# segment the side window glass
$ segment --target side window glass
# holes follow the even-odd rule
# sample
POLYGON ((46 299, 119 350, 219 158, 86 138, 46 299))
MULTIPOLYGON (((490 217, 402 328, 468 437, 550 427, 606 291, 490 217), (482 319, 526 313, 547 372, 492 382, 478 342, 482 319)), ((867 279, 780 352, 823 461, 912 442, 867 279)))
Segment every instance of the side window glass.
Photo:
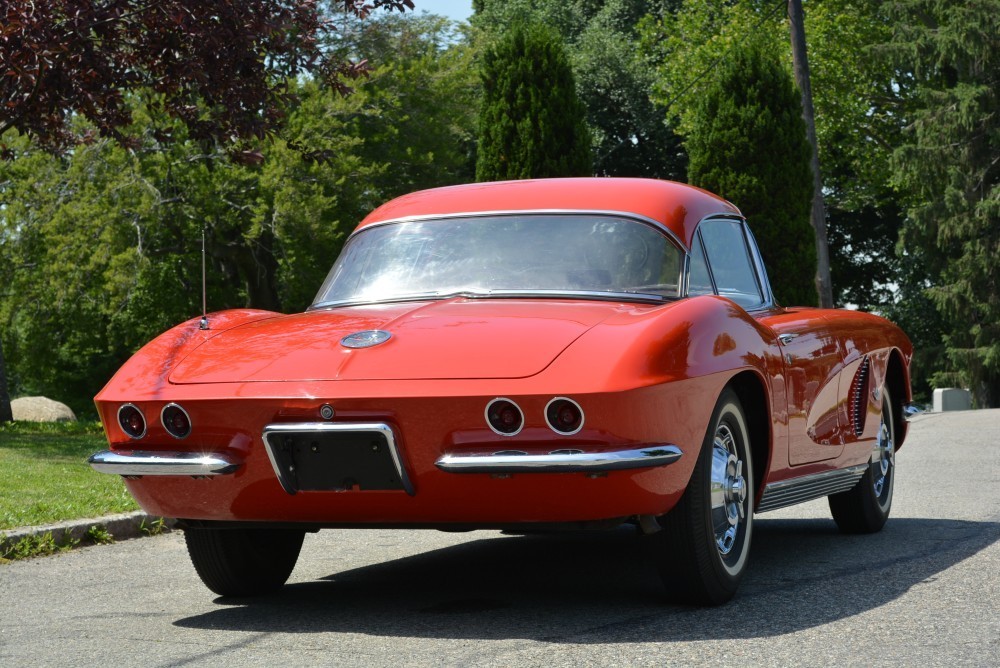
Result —
POLYGON ((697 296, 709 294, 714 294, 714 288, 712 284, 705 257, 704 250, 702 246, 700 235, 695 235, 690 256, 689 296, 697 296))
POLYGON ((703 223, 700 227, 708 262, 719 294, 730 299, 745 308, 751 308, 763 304, 763 296, 746 242, 742 226, 739 222, 726 220, 711 220, 703 223))

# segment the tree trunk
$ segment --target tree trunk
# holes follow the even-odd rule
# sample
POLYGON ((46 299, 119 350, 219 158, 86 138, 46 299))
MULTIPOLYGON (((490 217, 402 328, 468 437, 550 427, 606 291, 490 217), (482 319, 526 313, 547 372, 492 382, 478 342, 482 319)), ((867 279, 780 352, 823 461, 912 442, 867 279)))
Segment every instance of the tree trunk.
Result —
POLYGON ((274 236, 265 229, 258 239, 250 243, 249 247, 242 248, 237 257, 237 264, 246 286, 249 307, 271 311, 280 311, 281 306, 277 288, 278 263, 274 255, 274 236))
POLYGON ((13 421, 12 411, 8 392, 5 365, 2 349, 0 345, 0 423, 11 422, 13 421))
POLYGON ((804 29, 804 19, 801 0, 788 0, 788 10, 793 61, 794 76, 802 97, 803 117, 806 125, 807 137, 812 149, 812 165, 814 189, 811 216, 811 222, 815 232, 817 256, 817 266, 816 285, 819 298, 819 305, 824 308, 833 308, 829 253, 826 226, 826 214, 822 191, 822 182, 816 137, 814 115, 804 29))

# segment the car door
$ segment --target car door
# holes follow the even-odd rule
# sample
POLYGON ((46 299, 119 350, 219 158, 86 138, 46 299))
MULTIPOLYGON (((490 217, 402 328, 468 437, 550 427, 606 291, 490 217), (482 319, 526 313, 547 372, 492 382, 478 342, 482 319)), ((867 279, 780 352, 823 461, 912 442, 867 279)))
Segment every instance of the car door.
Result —
POLYGON ((840 390, 839 373, 842 368, 841 351, 835 337, 831 335, 827 322, 817 308, 777 308, 761 315, 758 320, 775 332, 781 351, 785 382, 789 441, 788 445, 789 465, 793 466, 827 460, 839 456, 843 450, 838 413, 840 390))
POLYGON ((783 377, 777 380, 785 391, 775 391, 774 400, 786 404, 772 406, 780 421, 786 422, 788 437, 788 464, 792 466, 826 460, 839 456, 843 449, 843 441, 839 437, 838 407, 839 399, 839 372, 842 367, 842 352, 819 309, 799 308, 783 308, 774 304, 765 270, 753 237, 743 220, 722 218, 703 221, 692 243, 689 294, 717 294, 730 298, 774 333, 782 361, 783 377))

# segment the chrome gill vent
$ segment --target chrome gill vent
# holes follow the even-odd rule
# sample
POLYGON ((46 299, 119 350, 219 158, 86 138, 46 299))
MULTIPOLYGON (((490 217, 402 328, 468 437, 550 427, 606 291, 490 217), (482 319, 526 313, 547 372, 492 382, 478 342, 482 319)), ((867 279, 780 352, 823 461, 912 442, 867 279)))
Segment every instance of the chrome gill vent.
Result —
POLYGON ((850 416, 855 436, 860 437, 864 430, 867 411, 867 399, 870 382, 870 359, 866 356, 858 369, 852 382, 849 398, 850 416))

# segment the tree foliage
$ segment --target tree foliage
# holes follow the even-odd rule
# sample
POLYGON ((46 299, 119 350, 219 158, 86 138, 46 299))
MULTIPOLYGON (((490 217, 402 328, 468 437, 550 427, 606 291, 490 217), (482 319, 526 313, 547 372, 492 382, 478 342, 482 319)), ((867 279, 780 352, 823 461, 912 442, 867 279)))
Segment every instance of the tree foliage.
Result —
POLYGON ((1000 244, 1000 24, 1000 0, 984 0, 956 5, 938 0, 898 0, 892 8, 897 21, 891 52, 899 65, 912 67, 915 81, 914 102, 904 140, 893 156, 895 183, 906 194, 907 216, 902 238, 904 248, 923 259, 929 283, 926 293, 946 322, 944 344, 950 372, 937 374, 939 384, 969 387, 978 407, 1000 407, 1000 244))
POLYGON ((590 139, 584 119, 585 109, 577 96, 574 78, 558 35, 539 24, 517 23, 482 55, 482 72, 483 95, 479 118, 479 143, 476 176, 479 181, 591 175, 590 139))
POLYGON ((649 95, 653 80, 653 71, 636 50, 637 28, 642 17, 651 12, 657 13, 674 4, 675 0, 477 0, 472 22, 479 32, 479 41, 488 43, 496 39, 514 22, 528 20, 549 26, 561 35, 576 79, 578 95, 586 107, 586 118, 592 140, 593 174, 612 176, 637 176, 678 179, 684 177, 685 157, 678 137, 666 123, 663 111, 652 102, 649 95))
POLYGON ((297 101, 290 109, 280 136, 271 141, 262 164, 244 164, 230 160, 225 149, 190 139, 182 122, 172 122, 173 143, 161 145, 148 129, 164 120, 138 98, 128 98, 134 136, 142 142, 128 148, 104 138, 59 156, 35 151, 27 137, 9 134, 13 159, 0 164, 0 330, 13 393, 47 393, 86 413, 92 396, 131 352, 164 329, 201 312, 200 243, 205 230, 209 268, 208 301, 210 309, 247 306, 296 311, 308 305, 348 233, 362 216, 386 199, 418 188, 472 180, 471 148, 475 121, 476 76, 469 47, 453 43, 449 24, 438 18, 388 16, 355 24, 331 47, 346 55, 363 53, 379 64, 347 99, 313 81, 288 84, 297 101))
MULTIPOLYGON (((892 301, 891 286, 899 269, 894 250, 902 217, 889 178, 889 161, 901 129, 907 85, 895 66, 879 56, 878 48, 890 38, 893 23, 883 4, 850 0, 810 0, 806 5, 805 17, 819 151, 827 212, 834 296, 837 305, 850 303, 863 308, 883 308, 892 301)), ((684 0, 676 11, 648 17, 641 26, 641 47, 655 71, 653 98, 667 109, 670 117, 683 135, 692 130, 695 109, 706 88, 716 80, 723 65, 743 49, 750 35, 789 67, 791 58, 784 2, 752 0, 684 0)))
POLYGON ((692 184, 708 189, 737 203, 750 221, 759 243, 777 301, 789 305, 815 305, 817 298, 814 282, 816 259, 812 228, 809 223, 812 189, 810 161, 811 151, 806 139, 801 103, 788 72, 778 61, 765 43, 750 39, 721 66, 712 84, 706 88, 693 110, 686 145, 690 161, 689 178, 692 184))
MULTIPOLYGON (((344 92, 347 82, 365 73, 365 63, 341 59, 324 48, 324 42, 337 28, 316 0, 98 0, 40 0, 5 3, 0 28, 0 135, 12 127, 56 151, 98 135, 129 143, 127 130, 133 123, 130 95, 138 94, 165 116, 183 124, 186 139, 230 143, 235 139, 260 138, 272 134, 282 121, 291 94, 287 82, 308 74, 344 92), (75 117, 87 118, 89 124, 74 124, 75 117)), ((364 17, 375 7, 390 9, 413 8, 412 0, 345 0, 341 4, 346 14, 364 17)), ((172 126, 154 127, 162 139, 169 139, 172 126)))

